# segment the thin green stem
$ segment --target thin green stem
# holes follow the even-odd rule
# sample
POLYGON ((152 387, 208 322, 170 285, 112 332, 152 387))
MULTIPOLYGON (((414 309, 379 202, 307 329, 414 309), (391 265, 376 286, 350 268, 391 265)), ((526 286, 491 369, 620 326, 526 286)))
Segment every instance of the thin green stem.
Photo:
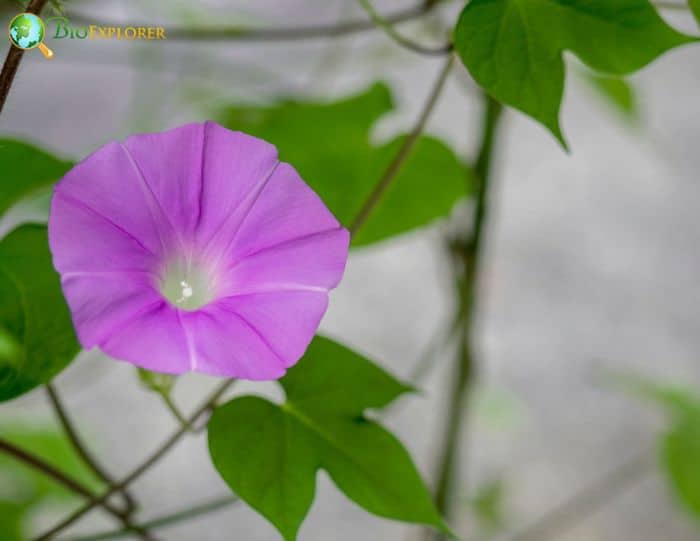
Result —
MULTIPOLYGON (((456 249, 462 271, 457 281, 457 288, 460 298, 462 328, 459 351, 453 382, 453 387, 448 399, 447 420, 441 449, 437 475, 436 504, 443 515, 449 516, 458 466, 458 453, 467 413, 467 400, 476 370, 473 337, 475 316, 478 308, 477 285, 482 259, 484 234, 488 210, 491 175, 491 167, 497 128, 502 111, 502 105, 491 97, 484 95, 485 107, 482 125, 482 135, 480 148, 474 166, 474 174, 476 182, 476 198, 471 235, 456 249)), ((442 540, 447 538, 441 534, 436 534, 436 538, 442 540)))
MULTIPOLYGON (((22 449, 7 441, 0 439, 0 451, 5 453, 28 466, 42 473, 76 494, 92 501, 96 498, 96 495, 78 481, 46 462, 42 459, 22 449)), ((107 501, 100 501, 98 504, 106 510, 133 532, 136 532, 140 538, 146 541, 153 541, 154 539, 146 529, 133 525, 130 521, 128 514, 121 510, 114 507, 107 501)))
MULTIPOLYGON (((76 453, 86 466, 100 479, 108 485, 115 483, 113 478, 98 462, 90 452, 80 437, 71 420, 63 404, 57 389, 49 382, 45 387, 50 401, 56 415, 68 439, 76 453)), ((124 500, 126 513, 130 515, 137 506, 133 498, 126 490, 122 494, 124 500)))
MULTIPOLYGON (((188 428, 181 427, 164 441, 149 457, 122 480, 109 486, 107 490, 101 495, 91 499, 82 507, 45 533, 37 537, 35 541, 45 541, 50 539, 78 520, 98 505, 102 505, 112 495, 123 490, 145 473, 174 447, 184 435, 188 433, 188 428)), ((189 425, 193 424, 215 407, 218 401, 236 380, 226 380, 213 393, 188 419, 189 425)))
POLYGON ((374 209, 397 176, 422 132, 441 94, 453 64, 454 56, 450 55, 439 73, 413 129, 405 139, 391 162, 365 201, 349 228, 350 234, 355 235, 365 223, 374 209))
MULTIPOLYGON (((188 506, 187 508, 143 523, 139 527, 155 530, 174 525, 181 522, 207 514, 212 513, 240 501, 237 497, 229 495, 192 507, 188 506)), ((114 530, 68 540, 69 541, 102 541, 122 538, 127 536, 132 533, 132 530, 124 528, 119 530, 114 530)))
POLYGON ((453 48, 452 43, 437 47, 433 47, 425 46, 410 39, 405 37, 396 30, 393 23, 385 18, 376 11, 370 0, 358 0, 359 3, 368 14, 373 22, 398 44, 407 49, 420 54, 441 56, 450 53, 453 48))
POLYGON ((457 314, 450 318, 449 323, 445 326, 432 338, 430 342, 416 362, 407 380, 412 384, 418 385, 426 378, 435 366, 435 358, 441 354, 445 349, 452 344, 457 334, 461 329, 462 325, 461 315, 457 314))
POLYGON ((171 397, 169 393, 165 392, 159 393, 161 396, 163 401, 167 408, 173 415, 179 423, 181 427, 185 428, 190 431, 194 430, 192 426, 174 402, 171 397))

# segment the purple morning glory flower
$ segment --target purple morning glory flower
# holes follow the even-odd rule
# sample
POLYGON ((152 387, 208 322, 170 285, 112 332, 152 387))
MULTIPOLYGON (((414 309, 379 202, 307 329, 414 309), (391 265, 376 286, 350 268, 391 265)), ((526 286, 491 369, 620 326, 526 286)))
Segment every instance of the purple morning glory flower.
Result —
POLYGON ((190 124, 162 133, 138 135, 102 147, 73 168, 55 188, 49 223, 49 243, 81 344, 86 348, 97 346, 111 356, 154 371, 172 373, 195 371, 221 376, 260 380, 278 378, 303 355, 328 305, 328 292, 340 282, 347 258, 349 234, 289 164, 278 162, 276 147, 260 139, 209 122, 190 124))

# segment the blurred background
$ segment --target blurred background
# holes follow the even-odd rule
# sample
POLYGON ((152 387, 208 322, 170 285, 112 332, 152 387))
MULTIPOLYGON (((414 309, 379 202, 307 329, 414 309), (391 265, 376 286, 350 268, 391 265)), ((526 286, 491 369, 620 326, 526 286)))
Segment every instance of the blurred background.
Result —
MULTIPOLYGON (((700 232, 699 138, 700 52, 689 46, 666 55, 630 79, 635 92, 633 113, 624 114, 601 95, 572 57, 562 118, 571 151, 567 154, 542 127, 509 109, 501 126, 478 319, 479 377, 461 450, 455 528, 469 539, 505 539, 655 443, 663 420, 658 411, 603 383, 608 372, 632 373, 698 385, 700 232)), ((266 103, 285 96, 329 101, 361 92, 377 80, 390 84, 397 108, 378 122, 372 134, 377 143, 410 128, 443 61, 405 51, 377 30, 341 38, 291 42, 189 41, 148 42, 47 40, 57 55, 49 63, 37 52, 27 53, 0 121, 0 135, 28 139, 66 158, 77 159, 107 142, 141 131, 157 131, 208 117, 222 105, 266 103)), ((352 252, 344 281, 333 294, 321 331, 369 355, 405 379, 448 322, 454 302, 442 239, 445 223, 352 252)), ((139 386, 134 368, 89 351, 56 380, 75 422, 117 477, 137 465, 177 424, 158 398, 139 386)), ((68 17, 169 26, 231 23, 268 27, 322 24, 367 17, 354 0, 312 0, 91 2, 71 0, 64 5, 68 17)), ((657 467, 627 483, 615 497, 556 536, 560 541, 697 540, 697 525, 680 509, 657 467)), ((228 493, 211 465, 204 436, 186 438, 166 459, 133 486, 148 518, 228 493)), ((432 485, 443 422, 453 352, 447 347, 435 355, 416 395, 404 397, 384 419, 401 438, 432 485)), ((372 517, 344 498, 321 472, 318 497, 299 535, 303 541, 419 540, 421 529, 372 517)), ((445 140, 463 158, 472 158, 478 141, 481 102, 461 64, 453 73, 426 131, 445 140)), ((277 531, 242 503, 165 530, 162 539, 277 541, 277 531)), ((45 395, 39 390, 0 408, 0 424, 43 430, 56 426, 45 395)), ((454 21, 463 3, 449 0, 431 15, 402 25, 402 31, 430 43, 441 43, 442 28, 454 21)), ((179 379, 173 396, 184 411, 193 409, 215 380, 189 374, 179 379)), ((48 502, 36 516, 36 528, 48 528, 74 503, 48 502)), ((98 511, 67 533, 66 538, 111 527, 98 511)), ((388 14, 414 5, 411 0, 375 0, 376 9, 388 14)), ((695 24, 684 12, 668 11, 669 21, 691 33, 695 24)), ((276 396, 275 385, 240 384, 232 394, 251 391, 276 396)), ((3 17, 18 11, 13 2, 4 2, 3 17)), ((455 219, 470 211, 467 203, 455 211, 455 219)), ((425 184, 436 187, 440 171, 425 184)))

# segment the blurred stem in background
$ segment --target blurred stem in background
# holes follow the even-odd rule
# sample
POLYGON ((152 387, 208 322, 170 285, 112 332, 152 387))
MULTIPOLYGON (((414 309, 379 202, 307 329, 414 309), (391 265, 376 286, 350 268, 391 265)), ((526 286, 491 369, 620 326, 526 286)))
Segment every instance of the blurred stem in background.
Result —
POLYGON ((379 180, 354 219, 348 228, 352 236, 363 226, 370 215, 396 177, 419 137, 422 133, 429 118, 441 94, 448 76, 453 65, 454 57, 451 53, 441 69, 416 123, 382 176, 379 180))
MULTIPOLYGON (((113 477, 106 472, 105 468, 101 466, 88 449, 78 434, 71 421, 63 404, 57 389, 50 382, 45 387, 50 401, 58 420, 74 450, 83 462, 97 477, 108 485, 113 484, 115 481, 113 477)), ((131 515, 136 508, 136 502, 127 490, 121 491, 125 506, 125 514, 131 515)))
MULTIPOLYGON (((12 457, 18 461, 32 468, 41 472, 61 485, 75 493, 91 501, 96 498, 92 491, 75 479, 66 474, 40 458, 24 450, 7 441, 0 439, 0 451, 12 457)), ((156 538, 151 535, 145 528, 133 525, 126 511, 113 507, 106 499, 99 502, 99 505, 111 514, 123 524, 125 528, 138 535, 138 537, 144 541, 156 541, 156 538)))
MULTIPOLYGON (((403 47, 414 52, 426 55, 436 55, 440 56, 449 53, 453 47, 450 41, 446 45, 435 47, 426 46, 405 37, 395 29, 391 22, 382 17, 375 9, 369 0, 358 0, 359 3, 368 14, 373 22, 379 27, 383 29, 386 34, 397 43, 403 47)), ((424 9, 430 9, 435 3, 425 4, 424 9)))
MULTIPOLYGON (((460 343, 454 371, 453 386, 449 397, 446 424, 441 448, 437 475, 436 504, 443 515, 449 519, 456 480, 463 484, 463 478, 458 475, 460 442, 467 414, 467 402, 476 371, 476 355, 474 343, 474 324, 478 308, 477 288, 482 259, 482 249, 488 209, 492 164, 497 130, 502 111, 502 105, 491 97, 483 94, 484 107, 481 142, 474 166, 476 198, 471 231, 464 240, 455 243, 454 250, 457 281, 456 288, 459 297, 460 307, 458 315, 461 329, 460 343)), ((437 533, 430 533, 437 540, 444 540, 447 536, 437 533)))
MULTIPOLYGON (((167 515, 150 520, 140 525, 141 528, 156 529, 165 528, 203 515, 212 513, 229 506, 240 501, 236 496, 227 495, 196 506, 188 506, 184 509, 167 515)), ((70 539, 69 541, 100 541, 127 537, 133 533, 129 528, 99 533, 83 537, 70 539)))
MULTIPOLYGON (((133 482, 145 473, 164 456, 179 442, 181 438, 189 432, 189 426, 193 426, 199 420, 215 408, 221 398, 236 381, 232 379, 223 381, 195 412, 189 417, 187 426, 182 426, 159 446, 149 457, 119 482, 110 484, 103 494, 93 497, 83 506, 45 533, 36 538, 35 541, 46 541, 53 538, 59 533, 74 523, 97 506, 104 506, 111 496, 124 490, 133 482)), ((126 525, 124 526, 132 531, 139 526, 126 525)))

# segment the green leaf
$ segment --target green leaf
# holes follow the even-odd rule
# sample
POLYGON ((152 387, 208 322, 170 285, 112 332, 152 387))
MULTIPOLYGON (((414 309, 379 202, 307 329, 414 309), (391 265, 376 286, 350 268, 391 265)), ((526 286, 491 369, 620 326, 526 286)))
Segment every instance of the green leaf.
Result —
MULTIPOLYGON (((394 109, 389 89, 383 84, 375 84, 361 94, 344 100, 331 103, 284 101, 268 107, 228 107, 220 113, 218 120, 230 129, 240 130, 270 141, 278 147, 281 159, 292 164, 343 224, 349 226, 394 157, 403 139, 399 137, 378 146, 369 141, 371 129, 378 119, 394 109)), ((434 137, 421 136, 396 178, 367 222, 353 239, 354 246, 369 244, 425 225, 447 214, 469 185, 469 170, 446 145, 434 137)))
POLYGON ((69 312, 62 294, 59 277, 53 267, 48 245, 46 226, 26 225, 15 230, 0 242, 0 355, 0 402, 14 398, 51 379, 70 363, 80 349, 73 328, 69 312))
POLYGON ((688 4, 693 15, 697 22, 700 23, 700 0, 688 0, 688 4))
POLYGON ((20 504, 13 502, 0 500, 0 538, 4 541, 25 541, 23 529, 23 523, 26 511, 26 507, 20 504))
POLYGON ((505 485, 502 479, 498 478, 487 482, 477 490, 477 492, 470 502, 474 514, 477 518, 483 532, 492 534, 502 529, 506 522, 504 506, 505 494, 505 485))
POLYGON ((209 446, 214 465, 234 492, 276 526, 286 541, 293 541, 313 501, 317 470, 324 469, 347 496, 368 511, 380 516, 409 522, 426 524, 447 531, 432 502, 428 491, 405 449, 395 437, 378 424, 362 415, 366 409, 384 407, 410 389, 366 359, 328 339, 316 337, 302 360, 281 380, 287 399, 281 407, 261 398, 249 396, 235 399, 216 410, 209 424, 209 446))
POLYGON ((700 519, 700 463, 697 459, 700 455, 700 390, 690 387, 656 382, 650 379, 638 376, 624 376, 617 378, 624 389, 637 396, 655 401, 665 409, 669 419, 669 427, 661 437, 661 462, 668 475, 669 484, 682 505, 692 513, 696 518, 700 519))
POLYGON ((0 169, 3 173, 4 179, 0 184, 0 215, 7 211, 10 207, 22 199, 41 189, 50 186, 62 177, 72 166, 72 162, 62 160, 28 143, 11 139, 0 139, 0 169))
POLYGON ((609 76, 597 74, 590 72, 585 72, 583 75, 584 79, 598 94, 603 99, 627 119, 633 121, 639 120, 639 112, 637 96, 635 90, 627 80, 621 77, 609 76))
POLYGON ((613 386, 633 396, 643 399, 653 401, 664 407, 667 413, 674 417, 694 411, 700 411, 700 395, 695 388, 682 385, 656 381, 647 377, 633 374, 625 374, 613 373, 607 375, 606 380, 613 386))
POLYGON ((559 122, 559 112, 564 90, 565 68, 562 54, 566 50, 571 51, 593 70, 614 75, 625 75, 641 68, 671 48, 690 42, 695 40, 678 32, 665 23, 648 0, 471 0, 463 10, 455 29, 455 47, 474 79, 493 97, 525 113, 549 128, 562 145, 566 146, 559 122))
POLYGON ((697 459, 700 455, 700 410, 694 410, 681 417, 664 436, 662 440, 662 462, 668 473, 672 488, 682 504, 698 518, 700 518, 700 464, 697 459))

